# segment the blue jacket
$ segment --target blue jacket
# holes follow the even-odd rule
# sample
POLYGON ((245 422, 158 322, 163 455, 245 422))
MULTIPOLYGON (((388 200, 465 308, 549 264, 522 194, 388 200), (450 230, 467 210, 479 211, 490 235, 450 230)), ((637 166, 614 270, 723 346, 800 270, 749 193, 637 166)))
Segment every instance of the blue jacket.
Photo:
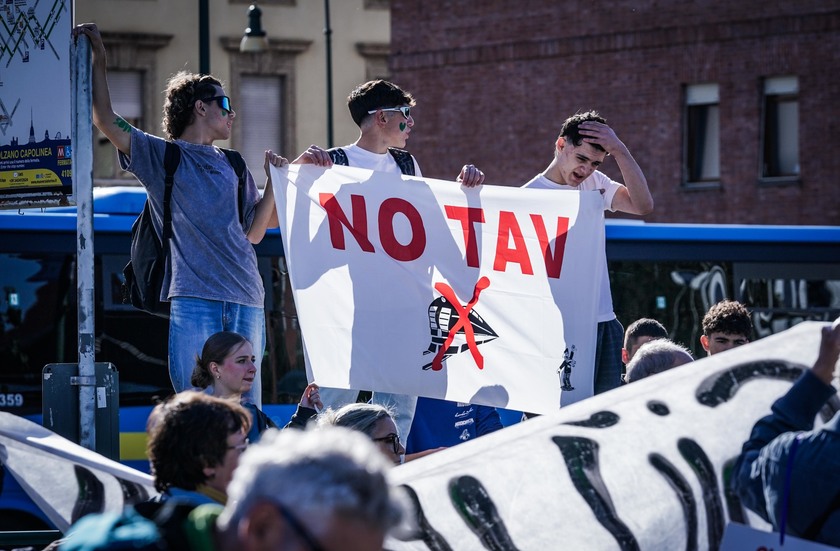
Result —
POLYGON ((440 447, 450 447, 460 443, 503 428, 500 417, 496 409, 492 407, 419 397, 414 417, 405 447, 407 455, 440 447))
POLYGON ((788 460, 794 439, 799 437, 799 444, 794 454, 790 479, 790 497, 787 506, 787 533, 840 547, 840 413, 819 429, 813 431, 813 422, 819 411, 835 392, 834 387, 825 384, 809 370, 798 379, 787 393, 773 404, 771 415, 762 418, 753 428, 750 438, 745 444, 733 470, 732 485, 744 505, 772 524, 775 530, 779 531, 785 505, 784 494, 788 460))

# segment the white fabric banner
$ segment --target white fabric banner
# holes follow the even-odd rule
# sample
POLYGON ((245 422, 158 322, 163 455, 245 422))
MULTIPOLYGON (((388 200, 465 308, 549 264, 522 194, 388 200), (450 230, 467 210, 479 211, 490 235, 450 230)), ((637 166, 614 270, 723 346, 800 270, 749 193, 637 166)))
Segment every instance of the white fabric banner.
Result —
MULTIPOLYGON (((403 536, 404 542, 389 538, 384 548, 394 551, 460 550, 669 550, 762 549, 761 545, 748 545, 737 539, 738 547, 721 547, 726 523, 738 523, 769 531, 769 525, 743 506, 737 496, 727 489, 728 472, 755 424, 818 356, 822 323, 804 322, 786 331, 615 389, 546 415, 520 423, 396 467, 389 474, 393 483, 405 487, 415 504, 416 533, 403 536)), ((835 396, 816 419, 817 427, 836 414, 838 403, 835 396)), ((788 536, 782 548, 777 535, 764 543, 764 549, 799 549, 788 536)))
POLYGON ((311 379, 323 386, 411 394, 541 413, 556 411, 558 407, 592 395, 597 296, 603 259, 603 212, 598 192, 585 193, 486 186, 470 190, 456 183, 338 166, 329 169, 296 164, 286 169, 271 168, 285 251, 311 379))
POLYGON ((88 513, 119 512, 127 505, 145 501, 157 495, 152 477, 78 445, 29 420, 4 412, 0 412, 0 465, 8 469, 28 495, 60 531, 64 532, 81 517, 88 513))

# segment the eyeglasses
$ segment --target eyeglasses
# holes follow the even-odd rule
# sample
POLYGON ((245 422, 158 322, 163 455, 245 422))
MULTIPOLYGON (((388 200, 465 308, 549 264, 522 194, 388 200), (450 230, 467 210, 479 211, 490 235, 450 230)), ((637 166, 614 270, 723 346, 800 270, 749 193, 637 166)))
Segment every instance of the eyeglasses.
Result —
POLYGON ((228 96, 215 96, 203 99, 204 102, 216 101, 217 103, 224 112, 224 116, 226 116, 233 111, 232 109, 230 100, 228 96))
POLYGON ((401 112, 403 116, 404 116, 406 120, 410 117, 410 106, 400 106, 402 107, 384 108, 376 109, 368 111, 368 114, 373 114, 379 111, 388 111, 401 112))
POLYGON ((400 450, 401 442, 399 435, 394 433, 392 433, 384 437, 378 438, 372 438, 373 441, 378 442, 383 442, 391 444, 392 447, 395 454, 400 454, 400 450))
POLYGON ((240 455, 245 452, 249 444, 250 443, 248 439, 246 438, 244 442, 241 444, 233 446, 227 446, 228 451, 229 450, 236 450, 240 455))
POLYGON ((326 551, 311 532, 302 522, 298 519, 283 505, 275 501, 270 501, 300 539, 308 546, 311 551, 326 551))

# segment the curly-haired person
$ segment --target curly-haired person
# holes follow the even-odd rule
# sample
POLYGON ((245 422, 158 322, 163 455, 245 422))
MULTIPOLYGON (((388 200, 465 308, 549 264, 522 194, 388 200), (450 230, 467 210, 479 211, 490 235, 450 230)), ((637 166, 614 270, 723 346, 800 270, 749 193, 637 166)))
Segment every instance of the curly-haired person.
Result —
MULTIPOLYGON (((244 186, 240 193, 239 178, 226 153, 214 145, 216 141, 229 139, 236 114, 220 81, 210 76, 181 72, 173 75, 167 84, 163 123, 166 139, 145 132, 132 126, 113 110, 106 75, 106 51, 96 24, 86 23, 74 27, 74 38, 84 34, 90 40, 92 53, 93 122, 117 149, 121 167, 134 175, 146 189, 150 200, 153 224, 158 234, 162 234, 165 187, 164 158, 168 140, 176 144, 181 153, 171 192, 172 237, 169 241, 169 259, 161 291, 161 300, 170 302, 169 365, 170 378, 176 393, 188 389, 195 359, 208 337, 219 331, 234 331, 243 335, 252 343, 257 358, 262 359, 265 345, 264 289, 253 245, 262 241, 267 228, 277 226, 269 164, 283 166, 287 161, 269 150, 265 152, 264 168, 267 178, 264 195, 260 195, 251 173, 246 168, 244 186)), ((261 406, 261 383, 258 375, 246 398, 257 406, 261 406)))
POLYGON ((751 314, 742 303, 730 300, 724 300, 717 303, 710 308, 702 320, 702 327, 703 333, 700 337, 700 343, 708 355, 713 355, 750 342, 753 329, 751 314))
POLYGON ((248 446, 247 434, 251 424, 250 414, 238 404, 197 391, 185 391, 171 396, 168 400, 157 405, 150 416, 147 430, 148 434, 147 451, 156 489, 161 492, 161 499, 166 500, 175 497, 196 505, 207 503, 225 503, 227 498, 227 487, 238 464, 239 457, 248 446))

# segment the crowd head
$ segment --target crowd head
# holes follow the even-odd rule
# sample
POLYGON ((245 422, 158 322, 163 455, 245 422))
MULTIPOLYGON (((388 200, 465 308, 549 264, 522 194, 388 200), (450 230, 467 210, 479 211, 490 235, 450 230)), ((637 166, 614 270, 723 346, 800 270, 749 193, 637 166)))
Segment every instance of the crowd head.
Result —
POLYGON ((238 462, 239 456, 247 444, 246 435, 251 423, 248 412, 237 404, 194 391, 186 391, 174 395, 154 408, 149 421, 147 451, 156 489, 162 493, 174 488, 194 491, 204 484, 224 493, 238 462))
POLYGON ((269 430, 259 443, 250 447, 242 458, 228 490, 229 504, 216 522, 222 537, 245 543, 246 548, 276 549, 283 541, 291 549, 340 549, 356 551, 381 550, 387 532, 399 523, 403 515, 404 507, 398 493, 387 481, 388 462, 367 437, 354 431, 339 427, 323 427, 316 430, 269 430), (263 545, 248 545, 243 540, 261 539, 263 545))
POLYGON ((753 328, 752 320, 750 313, 744 305, 739 302, 730 300, 724 300, 717 303, 710 308, 702 320, 702 329, 703 333, 700 338, 701 345, 710 356, 750 342, 753 328))
POLYGON ((363 433, 376 443, 382 453, 395 464, 403 462, 405 451, 400 438, 399 432, 390 411, 382 405, 363 403, 351 403, 336 410, 328 409, 319 416, 318 426, 332 425, 346 428, 363 433))
POLYGON ((627 367, 626 381, 630 383, 693 361, 694 359, 691 353, 687 348, 667 339, 660 338, 645 343, 640 347, 627 367))

